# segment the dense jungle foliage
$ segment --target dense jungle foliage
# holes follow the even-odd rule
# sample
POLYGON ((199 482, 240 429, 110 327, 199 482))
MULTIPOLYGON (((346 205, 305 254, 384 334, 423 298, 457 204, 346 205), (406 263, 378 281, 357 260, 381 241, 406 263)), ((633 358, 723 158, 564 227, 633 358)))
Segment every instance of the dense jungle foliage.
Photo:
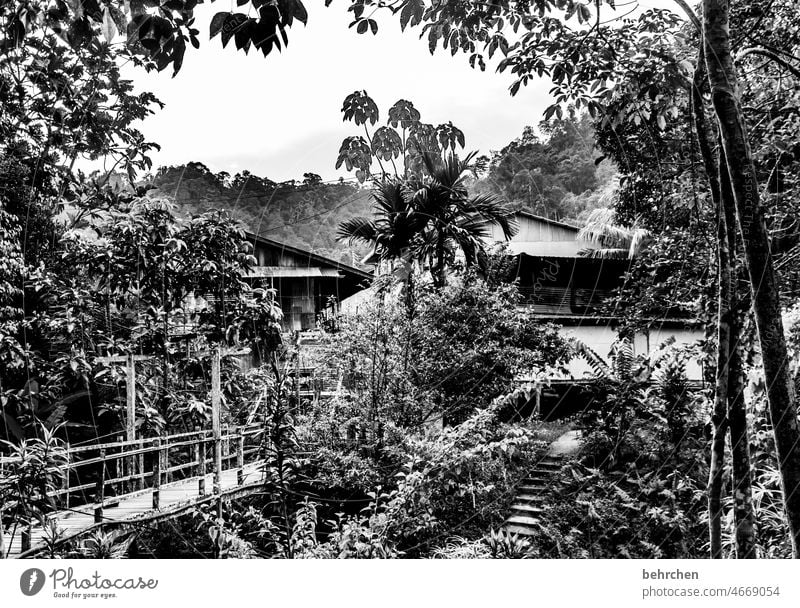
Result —
MULTIPOLYGON (((797 557, 800 549, 800 438, 796 398, 800 368, 798 180, 800 105, 800 31, 796 2, 783 1, 676 3, 683 13, 647 8, 615 19, 611 2, 501 0, 481 8, 466 2, 352 0, 353 26, 359 34, 381 35, 371 10, 391 12, 402 28, 424 33, 430 49, 466 53, 472 66, 483 70, 494 55, 500 72, 511 76, 511 93, 547 77, 552 103, 537 126, 489 157, 467 152, 465 134, 451 123, 428 125, 410 102, 401 99, 383 114, 364 90, 348 95, 341 110, 357 134, 344 139, 336 162, 356 178, 325 183, 314 173, 281 185, 250 174, 214 173, 197 161, 152 173, 149 143, 137 128, 161 103, 120 76, 120 63, 178 74, 189 46, 200 45, 191 0, 152 2, 22 0, 0 4, 0 429, 3 460, 0 524, 14 535, 36 523, 49 531, 42 554, 53 557, 510 558, 533 557, 797 557), (204 505, 173 521, 69 540, 49 516, 58 508, 68 444, 93 444, 123 432, 125 370, 114 358, 136 354, 148 360, 137 376, 135 424, 138 437, 156 437, 211 425, 211 352, 244 346, 252 348, 261 364, 244 372, 231 355, 223 358, 221 388, 225 425, 258 424, 265 471, 262 491, 224 506, 204 505), (581 254, 628 260, 631 268, 601 314, 613 316, 619 335, 609 352, 596 353, 522 307, 517 284, 501 280, 504 257, 484 242, 486 221, 512 239, 517 208, 578 223, 592 247, 581 254), (300 358, 297 343, 282 334, 274 290, 243 281, 254 262, 244 227, 354 263, 370 252, 379 274, 358 311, 345 314, 312 354, 316 367, 337 379, 334 395, 300 400, 290 377, 300 358), (553 472, 536 533, 524 538, 504 531, 504 520, 518 489, 554 440, 577 428, 581 447, 553 472), (589 407, 567 420, 542 421, 529 406, 574 357, 584 357, 591 370, 585 394, 589 407), (667 342, 645 354, 634 350, 636 335, 662 320, 689 317, 705 330, 705 339, 687 349, 667 342), (75 168, 79 160, 104 161, 107 172, 87 175, 75 168), (697 383, 687 379, 687 360, 702 364, 705 376, 697 383)), ((287 31, 309 18, 301 1, 249 2, 213 17, 210 37, 267 55, 287 44, 287 31)))

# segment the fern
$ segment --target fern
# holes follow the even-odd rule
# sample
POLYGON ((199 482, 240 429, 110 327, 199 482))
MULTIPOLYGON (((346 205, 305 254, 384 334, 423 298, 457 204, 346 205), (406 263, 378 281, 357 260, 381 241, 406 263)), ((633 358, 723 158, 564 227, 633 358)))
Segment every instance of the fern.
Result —
POLYGON ((573 337, 570 341, 577 355, 583 358, 588 364, 596 378, 601 379, 609 380, 613 378, 613 373, 611 368, 605 360, 595 351, 580 339, 573 337))
POLYGON ((635 357, 633 345, 631 341, 627 338, 621 338, 616 341, 612 347, 612 355, 615 375, 617 380, 621 382, 629 382, 633 377, 633 372, 635 357))

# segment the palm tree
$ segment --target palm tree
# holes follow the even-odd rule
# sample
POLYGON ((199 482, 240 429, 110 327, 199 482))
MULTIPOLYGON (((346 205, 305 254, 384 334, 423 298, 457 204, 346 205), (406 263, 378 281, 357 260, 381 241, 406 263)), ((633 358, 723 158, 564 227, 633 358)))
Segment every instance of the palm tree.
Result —
POLYGON ((500 199, 491 194, 469 196, 466 180, 466 175, 473 170, 470 164, 475 155, 474 151, 461 160, 453 153, 443 158, 431 153, 423 153, 422 157, 427 176, 415 185, 414 204, 417 213, 426 219, 426 224, 421 236, 419 258, 428 260, 435 285, 441 288, 446 283, 446 262, 460 249, 467 265, 482 265, 485 261, 485 241, 490 235, 487 229, 488 224, 500 225, 505 239, 510 239, 516 232, 516 223, 512 212, 500 199))
POLYGON ((416 242, 426 222, 425 218, 416 212, 411 195, 402 181, 394 179, 385 179, 375 185, 372 191, 374 210, 374 218, 356 217, 340 223, 336 239, 350 243, 361 242, 373 247, 371 257, 376 256, 379 261, 394 264, 402 259, 407 262, 411 260, 416 242))
POLYGON ((579 252, 582 256, 607 259, 631 259, 637 256, 647 244, 651 235, 648 230, 635 224, 630 228, 622 226, 616 223, 616 215, 612 208, 599 208, 592 211, 588 217, 585 226, 579 231, 578 238, 589 242, 598 248, 587 247, 579 252))

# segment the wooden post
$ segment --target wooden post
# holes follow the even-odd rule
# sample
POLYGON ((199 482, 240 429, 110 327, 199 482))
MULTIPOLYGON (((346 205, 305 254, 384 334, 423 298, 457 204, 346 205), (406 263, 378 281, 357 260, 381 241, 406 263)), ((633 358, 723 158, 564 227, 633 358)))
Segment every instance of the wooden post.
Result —
MULTIPOLYGON (((114 461, 112 479, 114 479, 126 476, 126 475, 130 468, 130 463, 127 463, 125 458, 115 458, 114 461)), ((120 487, 120 493, 125 493, 126 488, 129 486, 130 482, 124 482, 120 487)), ((117 435, 115 439, 117 443, 124 442, 125 436, 121 435, 117 435)), ((122 455, 126 449, 122 445, 119 449, 119 454, 122 455)))
POLYGON ((23 525, 21 531, 21 552, 25 552, 31 550, 32 526, 32 520, 27 520, 23 525))
MULTIPOLYGON (((206 462, 205 437, 205 433, 201 433, 198 438, 198 442, 195 447, 195 451, 198 469, 197 471, 198 479, 198 493, 202 496, 206 494, 206 462)), ((199 430, 199 426, 195 428, 199 430)))
MULTIPOLYGON (((126 361, 126 441, 135 441, 136 390, 136 376, 135 359, 133 354, 128 354, 126 361)), ((123 458, 123 468, 129 476, 136 474, 136 465, 137 459, 133 457, 128 460, 123 458)), ((131 490, 135 489, 135 480, 131 480, 129 487, 131 490)), ((144 469, 139 469, 140 473, 144 469)))
POLYGON ((237 427, 236 432, 237 442, 236 446, 237 476, 237 485, 242 486, 244 479, 244 474, 243 470, 244 464, 244 436, 242 427, 237 427))
POLYGON ((95 498, 94 521, 96 523, 101 523, 103 519, 103 509, 105 484, 106 452, 104 448, 101 448, 99 454, 101 460, 100 465, 100 469, 96 485, 95 498))
POLYGON ((164 483, 169 483, 171 479, 171 475, 168 470, 169 468, 169 436, 167 436, 164 441, 162 445, 162 449, 160 452, 161 463, 162 481, 164 483))
POLYGON ((144 466, 144 453, 143 451, 145 443, 144 440, 139 440, 138 444, 138 448, 140 451, 137 456, 138 464, 137 470, 137 474, 141 476, 138 481, 138 489, 143 490, 146 486, 144 474, 145 469, 144 466))
MULTIPOLYGON (((221 355, 221 347, 217 346, 212 353, 211 367, 212 383, 211 399, 212 407, 212 425, 214 456, 214 485, 213 490, 215 494, 221 496, 222 451, 221 450, 221 381, 220 377, 221 355)), ((221 518, 221 500, 218 504, 218 514, 221 518)))
POLYGON ((3 519, 3 508, 4 506, 2 502, 0 502, 0 559, 5 559, 6 555, 4 528, 2 523, 3 519))
POLYGON ((70 463, 71 459, 69 451, 67 451, 66 456, 65 474, 64 475, 63 488, 65 492, 64 495, 64 504, 66 509, 69 509, 70 505, 70 463))
MULTIPOLYGON (((4 535, 3 518, 4 502, 1 495, 0 498, 0 559, 4 559, 6 555, 5 540, 4 535)), ((0 479, 3 479, 5 474, 4 468, 4 464, 1 457, 0 460, 0 479)))
POLYGON ((152 482, 153 490, 152 503, 153 509, 158 510, 160 507, 160 496, 161 474, 161 438, 157 438, 155 442, 156 447, 155 456, 153 463, 153 469, 152 482))
POLYGON ((295 377, 295 382, 296 400, 295 407, 299 409, 300 403, 300 335, 299 331, 296 335, 296 346, 297 350, 296 354, 295 377))

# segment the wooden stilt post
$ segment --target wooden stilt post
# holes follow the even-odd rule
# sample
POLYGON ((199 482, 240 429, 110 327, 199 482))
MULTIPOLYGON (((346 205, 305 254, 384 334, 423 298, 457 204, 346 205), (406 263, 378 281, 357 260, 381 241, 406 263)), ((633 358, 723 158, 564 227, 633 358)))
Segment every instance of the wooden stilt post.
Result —
POLYGON ((157 438, 155 442, 156 447, 155 456, 153 462, 153 469, 152 484, 153 488, 152 503, 153 509, 158 510, 160 507, 160 496, 161 474, 162 457, 161 456, 161 439, 157 438))
POLYGON ((105 488, 106 450, 101 448, 99 454, 101 460, 99 473, 96 485, 95 498, 94 521, 96 523, 101 523, 103 519, 103 506, 105 494, 105 488))
POLYGON ((214 494, 220 497, 217 505, 218 517, 221 517, 221 485, 222 463, 221 426, 221 350, 221 346, 217 346, 212 353, 211 367, 212 383, 211 397, 212 411, 212 424, 214 459, 214 477, 213 488, 214 494))
POLYGON ((244 436, 242 427, 236 427, 236 447, 237 485, 242 486, 244 479, 244 474, 243 470, 244 464, 244 436))
MULTIPOLYGON (((126 441, 135 441, 136 390, 136 376, 135 359, 133 354, 128 354, 126 361, 126 441)), ((124 474, 131 475, 136 474, 136 458, 132 457, 129 459, 121 459, 123 463, 124 474)), ((135 487, 135 480, 132 480, 128 486, 132 491, 135 487)))

